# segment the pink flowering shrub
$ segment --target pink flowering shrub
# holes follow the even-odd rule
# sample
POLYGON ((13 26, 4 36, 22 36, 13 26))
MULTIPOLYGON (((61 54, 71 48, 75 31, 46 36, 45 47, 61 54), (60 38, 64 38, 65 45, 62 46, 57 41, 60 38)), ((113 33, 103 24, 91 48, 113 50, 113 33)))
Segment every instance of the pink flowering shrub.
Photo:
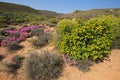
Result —
POLYGON ((0 46, 6 47, 6 45, 10 42, 18 42, 19 43, 25 40, 26 38, 31 37, 31 31, 35 29, 42 28, 42 26, 26 26, 24 27, 23 27, 19 29, 9 29, 5 31, 6 33, 7 35, 8 33, 8 36, 0 41, 0 46))
POLYGON ((10 40, 11 39, 7 37, 5 38, 1 41, 1 46, 5 47, 9 42, 10 40))
POLYGON ((0 46, 6 47, 10 42, 19 43, 23 41, 27 38, 35 35, 39 35, 40 37, 40 34, 46 33, 50 32, 50 30, 48 26, 43 26, 45 27, 41 26, 25 26, 19 29, 8 29, 4 31, 6 35, 7 33, 8 36, 3 39, 1 39, 0 44, 0 46))
POLYGON ((45 26, 44 28, 44 32, 50 32, 49 26, 45 26))

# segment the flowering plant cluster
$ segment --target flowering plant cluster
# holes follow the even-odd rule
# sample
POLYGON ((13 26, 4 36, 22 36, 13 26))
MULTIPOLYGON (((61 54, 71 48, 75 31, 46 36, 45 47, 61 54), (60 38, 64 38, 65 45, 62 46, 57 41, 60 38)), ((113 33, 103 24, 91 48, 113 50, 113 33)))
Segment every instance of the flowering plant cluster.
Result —
POLYGON ((84 22, 80 20, 78 20, 74 21, 65 19, 60 21, 57 25, 58 30, 57 33, 58 36, 57 41, 57 47, 61 53, 69 55, 72 59, 76 61, 79 60, 86 60, 88 59, 94 61, 103 61, 104 59, 104 57, 109 56, 112 42, 114 38, 114 33, 112 25, 110 19, 112 18, 108 16, 108 17, 99 18, 95 18, 88 21, 84 22))
POLYGON ((3 39, 0 44, 0 45, 5 47, 9 42, 18 42, 19 43, 23 41, 27 38, 31 36, 30 32, 35 29, 42 28, 42 26, 25 26, 19 29, 10 29, 6 30, 6 33, 9 35, 3 39))
POLYGON ((62 56, 65 63, 68 63, 70 66, 75 64, 75 62, 68 56, 70 55, 64 54, 62 56))
POLYGON ((49 26, 45 26, 44 28, 44 32, 50 32, 49 26))

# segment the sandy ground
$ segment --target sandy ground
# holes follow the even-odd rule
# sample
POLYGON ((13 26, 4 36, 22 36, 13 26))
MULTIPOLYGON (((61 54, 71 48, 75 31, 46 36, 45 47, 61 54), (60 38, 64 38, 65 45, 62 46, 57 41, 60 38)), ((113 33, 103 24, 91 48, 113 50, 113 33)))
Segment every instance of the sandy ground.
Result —
POLYGON ((104 61, 103 63, 95 64, 92 66, 89 72, 82 72, 75 68, 76 67, 71 67, 67 65, 66 66, 63 72, 63 77, 59 77, 61 78, 58 80, 120 80, 120 50, 112 50, 112 53, 110 57, 110 61, 104 61))
MULTIPOLYGON (((102 63, 97 64, 93 64, 93 67, 92 65, 89 72, 83 72, 77 69, 76 67, 67 65, 68 64, 65 64, 64 69, 62 75, 58 80, 120 80, 120 50, 112 50, 112 53, 109 59, 111 60, 109 61, 105 61, 102 63)), ((5 72, 1 72, 0 70, 0 80, 26 80, 26 77, 24 71, 24 67, 22 67, 19 71, 18 69, 18 74, 16 79, 12 77, 14 76, 10 74, 8 74, 5 72)), ((25 47, 17 52, 15 53, 17 54, 24 55, 28 55, 28 52, 34 50, 30 47, 31 45, 27 42, 21 43, 26 46, 25 47)), ((5 50, 7 49, 1 48, 0 49, 0 54, 6 53, 7 54, 8 54, 7 57, 11 57, 10 56, 13 55, 15 54, 10 54, 10 55, 8 53, 10 53, 5 50)), ((44 49, 48 49, 48 50, 52 51, 56 50, 54 48, 54 46, 50 45, 45 47, 44 48, 44 49)), ((41 50, 35 50, 39 52, 41 50)))

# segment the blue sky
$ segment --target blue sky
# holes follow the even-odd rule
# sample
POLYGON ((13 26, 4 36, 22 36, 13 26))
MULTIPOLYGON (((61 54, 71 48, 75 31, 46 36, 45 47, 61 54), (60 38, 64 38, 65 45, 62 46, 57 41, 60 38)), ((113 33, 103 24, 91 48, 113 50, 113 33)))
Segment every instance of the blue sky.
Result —
POLYGON ((0 0, 2 2, 7 2, 21 4, 29 6, 36 9, 43 10, 49 10, 61 13, 68 13, 72 12, 76 10, 86 10, 93 9, 98 8, 96 9, 107 8, 120 8, 120 0, 0 0))

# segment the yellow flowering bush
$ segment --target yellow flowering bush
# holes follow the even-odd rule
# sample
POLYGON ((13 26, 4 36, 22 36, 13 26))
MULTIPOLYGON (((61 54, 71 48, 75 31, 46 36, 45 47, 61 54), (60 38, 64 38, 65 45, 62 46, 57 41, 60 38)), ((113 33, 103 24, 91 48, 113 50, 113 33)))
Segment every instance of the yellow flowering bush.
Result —
POLYGON ((82 60, 88 59, 96 61, 97 60, 103 60, 104 56, 108 56, 106 55, 110 54, 110 50, 112 41, 114 36, 113 33, 114 33, 112 27, 110 26, 111 22, 109 21, 109 17, 106 17, 102 18, 95 18, 90 20, 86 22, 84 22, 80 20, 73 21, 71 20, 64 20, 60 21, 57 25, 58 31, 58 38, 57 47, 61 53, 69 55, 73 60, 83 59, 82 60))

